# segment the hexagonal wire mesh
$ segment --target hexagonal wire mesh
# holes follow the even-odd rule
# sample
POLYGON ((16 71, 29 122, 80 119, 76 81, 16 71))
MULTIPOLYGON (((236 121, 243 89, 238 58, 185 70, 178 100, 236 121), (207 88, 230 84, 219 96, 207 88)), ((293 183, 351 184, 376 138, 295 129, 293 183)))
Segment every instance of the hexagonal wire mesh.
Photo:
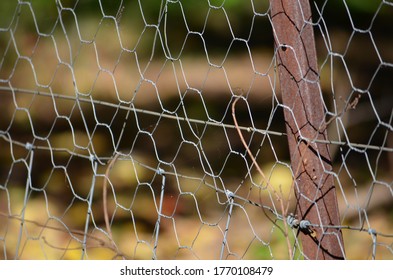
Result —
MULTIPOLYGON (((393 4, 389 1, 311 1, 312 19, 301 15, 300 22, 314 30, 318 62, 314 83, 319 87, 327 139, 296 137, 295 146, 329 145, 332 169, 322 169, 322 177, 309 178, 318 188, 324 175, 333 177, 340 216, 340 224, 324 224, 321 213, 311 222, 298 213, 299 187, 297 180, 298 172, 290 163, 288 122, 283 114, 295 115, 294 108, 284 103, 276 70, 278 49, 294 47, 278 41, 269 1, 241 0, 214 0, 192 1, 171 0, 19 1, 1 1, 0 8, 0 242, 2 259, 266 259, 310 258, 304 252, 301 236, 310 235, 318 247, 332 228, 342 231, 343 241, 338 237, 340 251, 346 259, 393 258, 392 188, 393 144, 391 78, 393 68, 392 45, 389 34, 393 4)), ((319 204, 315 198, 299 193, 311 206, 319 204)), ((323 159, 316 150, 317 159, 323 159)))

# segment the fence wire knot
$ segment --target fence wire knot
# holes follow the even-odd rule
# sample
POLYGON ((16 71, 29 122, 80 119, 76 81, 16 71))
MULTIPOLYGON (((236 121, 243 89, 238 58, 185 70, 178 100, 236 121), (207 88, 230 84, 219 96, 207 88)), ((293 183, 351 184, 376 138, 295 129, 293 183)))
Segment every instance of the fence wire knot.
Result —
POLYGON ((30 151, 34 148, 32 143, 28 142, 25 144, 25 148, 29 151, 30 151))
POLYGON ((97 158, 94 154, 90 154, 89 158, 90 162, 94 163, 95 162, 98 160, 97 158))
POLYGON ((234 197, 235 197, 234 193, 228 190, 225 190, 225 193, 227 197, 230 202, 233 201, 234 197))
POLYGON ((292 228, 299 228, 303 230, 310 229, 308 228, 312 225, 311 224, 309 220, 300 220, 296 219, 295 215, 292 213, 290 213, 287 217, 287 219, 286 220, 288 225, 292 228))
POLYGON ((165 172, 165 170, 161 168, 158 168, 156 171, 157 174, 159 175, 163 175, 165 172))

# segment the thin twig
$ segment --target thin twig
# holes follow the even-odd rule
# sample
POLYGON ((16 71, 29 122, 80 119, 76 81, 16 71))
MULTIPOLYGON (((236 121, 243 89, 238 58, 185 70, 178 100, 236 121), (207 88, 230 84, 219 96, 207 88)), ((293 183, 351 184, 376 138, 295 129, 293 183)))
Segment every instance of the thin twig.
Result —
MULTIPOLYGON (((240 128, 239 127, 236 116, 236 112, 235 108, 237 101, 241 98, 238 95, 232 104, 232 115, 235 127, 237 131, 241 141, 252 161, 258 172, 266 183, 268 188, 273 192, 276 197, 276 198, 279 202, 280 205, 283 218, 284 228, 284 233, 287 243, 288 248, 289 258, 292 259, 292 252, 291 243, 289 239, 288 231, 288 226, 285 219, 286 215, 283 199, 271 185, 267 179, 264 173, 257 162, 254 156, 250 150, 244 138, 240 128)), ((262 209, 266 217, 274 224, 279 228, 280 228, 267 214, 264 209, 263 207, 262 209)))

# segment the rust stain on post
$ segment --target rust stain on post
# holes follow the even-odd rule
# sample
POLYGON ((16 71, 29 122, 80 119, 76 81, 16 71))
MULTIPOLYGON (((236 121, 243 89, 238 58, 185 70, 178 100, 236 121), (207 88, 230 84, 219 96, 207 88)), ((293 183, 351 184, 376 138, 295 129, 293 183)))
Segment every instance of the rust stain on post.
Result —
POLYGON ((323 102, 320 87, 313 29, 311 23, 311 10, 308 0, 270 0, 273 29, 277 51, 278 69, 284 109, 292 169, 296 180, 295 191, 297 202, 297 218, 309 220, 313 224, 317 224, 321 226, 314 229, 316 234, 309 234, 299 233, 305 258, 312 259, 344 259, 344 248, 341 230, 333 228, 322 227, 326 225, 330 226, 339 225, 340 221, 333 176, 328 173, 333 169, 327 144, 311 143, 301 140, 302 138, 327 140, 323 102))

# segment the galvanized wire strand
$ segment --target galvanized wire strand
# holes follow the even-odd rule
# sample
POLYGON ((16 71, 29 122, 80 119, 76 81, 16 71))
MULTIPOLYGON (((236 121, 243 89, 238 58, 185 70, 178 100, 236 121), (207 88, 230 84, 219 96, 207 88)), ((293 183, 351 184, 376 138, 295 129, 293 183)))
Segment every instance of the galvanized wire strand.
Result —
MULTIPOLYGON (((96 105, 101 105, 109 107, 148 115, 157 116, 168 119, 172 119, 197 124, 202 124, 212 126, 217 126, 230 129, 236 129, 234 125, 210 121, 204 121, 196 119, 188 118, 176 115, 172 115, 149 110, 136 108, 133 106, 121 105, 110 102, 72 96, 53 93, 46 93, 46 92, 0 86, 0 90, 18 93, 23 93, 44 96, 57 99, 62 99, 82 102, 85 103, 92 103, 96 105)), ((305 137, 300 137, 299 140, 301 140, 312 143, 316 143, 327 144, 352 148, 359 151, 370 150, 376 150, 384 152, 393 152, 393 148, 382 146, 378 146, 370 144, 366 144, 340 141, 334 140, 312 139, 305 137)), ((253 132, 275 136, 286 136, 286 133, 277 131, 260 129, 252 127, 239 126, 239 129, 246 132, 253 132)), ((392 131, 393 129, 389 126, 392 131)))

